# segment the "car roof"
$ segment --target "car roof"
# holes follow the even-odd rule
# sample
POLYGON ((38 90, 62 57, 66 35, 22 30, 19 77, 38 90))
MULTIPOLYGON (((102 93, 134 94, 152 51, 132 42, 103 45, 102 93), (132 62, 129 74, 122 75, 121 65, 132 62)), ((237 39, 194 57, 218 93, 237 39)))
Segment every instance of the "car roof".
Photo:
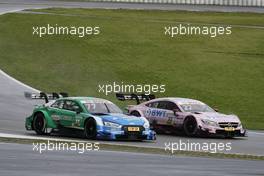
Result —
POLYGON ((100 98, 92 97, 68 97, 64 98, 61 99, 65 100, 73 100, 78 101, 82 103, 112 103, 111 101, 100 98))
POLYGON ((151 100, 151 102, 158 101, 169 101, 173 102, 177 104, 193 103, 205 104, 204 103, 198 100, 188 98, 172 97, 166 97, 162 98, 158 98, 151 100))

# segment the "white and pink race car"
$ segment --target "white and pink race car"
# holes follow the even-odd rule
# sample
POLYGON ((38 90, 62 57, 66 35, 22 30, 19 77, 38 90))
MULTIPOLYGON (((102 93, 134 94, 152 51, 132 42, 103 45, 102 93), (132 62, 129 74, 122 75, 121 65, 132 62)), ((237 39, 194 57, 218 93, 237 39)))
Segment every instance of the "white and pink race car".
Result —
POLYGON ((157 98, 153 95, 120 94, 117 94, 117 98, 120 100, 136 100, 138 105, 129 105, 127 108, 129 114, 136 116, 142 116, 146 118, 150 123, 151 127, 157 132, 175 132, 180 130, 184 132, 187 136, 210 136, 233 137, 246 136, 246 130, 244 129, 240 120, 236 115, 228 115, 220 113, 216 110, 210 107, 204 103, 200 101, 192 99, 184 98, 176 98, 172 97, 164 98, 157 98), (146 102, 140 103, 141 100, 146 100, 146 102))

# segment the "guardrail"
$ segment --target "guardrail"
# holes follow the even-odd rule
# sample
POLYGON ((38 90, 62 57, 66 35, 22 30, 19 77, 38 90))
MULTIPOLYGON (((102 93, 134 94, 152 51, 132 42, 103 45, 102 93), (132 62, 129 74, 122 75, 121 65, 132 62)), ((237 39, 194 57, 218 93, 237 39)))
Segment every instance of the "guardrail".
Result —
MULTIPOLYGON (((235 6, 260 7, 264 7, 264 0, 100 0, 98 1, 111 2, 118 2, 137 3, 148 3, 173 4, 181 4, 198 5, 211 5, 230 6, 235 6)), ((95 0, 93 1, 97 1, 99 0, 95 0)))

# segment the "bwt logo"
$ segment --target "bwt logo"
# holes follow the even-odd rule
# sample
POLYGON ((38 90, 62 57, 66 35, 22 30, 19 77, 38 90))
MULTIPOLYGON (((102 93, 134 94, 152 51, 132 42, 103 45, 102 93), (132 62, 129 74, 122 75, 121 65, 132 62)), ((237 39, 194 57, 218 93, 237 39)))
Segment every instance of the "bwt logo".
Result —
POLYGON ((155 110, 154 108, 154 110, 148 109, 146 112, 146 116, 151 117, 151 116, 158 117, 166 117, 166 111, 159 110, 155 110))

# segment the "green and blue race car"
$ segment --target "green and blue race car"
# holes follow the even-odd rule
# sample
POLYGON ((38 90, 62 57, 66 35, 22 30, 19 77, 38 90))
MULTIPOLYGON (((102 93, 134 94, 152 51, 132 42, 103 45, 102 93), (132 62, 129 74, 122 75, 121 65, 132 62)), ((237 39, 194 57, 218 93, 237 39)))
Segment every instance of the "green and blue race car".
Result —
POLYGON ((27 117, 25 123, 26 130, 33 130, 40 135, 48 133, 54 130, 66 129, 76 129, 81 130, 84 136, 89 139, 109 139, 113 140, 117 139, 124 140, 128 139, 131 140, 156 140, 156 133, 150 129, 149 121, 144 117, 131 116, 124 114, 120 108, 110 101, 104 99, 91 97, 67 97, 67 94, 59 94, 55 93, 51 94, 46 94, 42 92, 39 94, 29 93, 25 93, 26 98, 39 99, 45 99, 46 103, 35 107, 31 116, 27 117))

